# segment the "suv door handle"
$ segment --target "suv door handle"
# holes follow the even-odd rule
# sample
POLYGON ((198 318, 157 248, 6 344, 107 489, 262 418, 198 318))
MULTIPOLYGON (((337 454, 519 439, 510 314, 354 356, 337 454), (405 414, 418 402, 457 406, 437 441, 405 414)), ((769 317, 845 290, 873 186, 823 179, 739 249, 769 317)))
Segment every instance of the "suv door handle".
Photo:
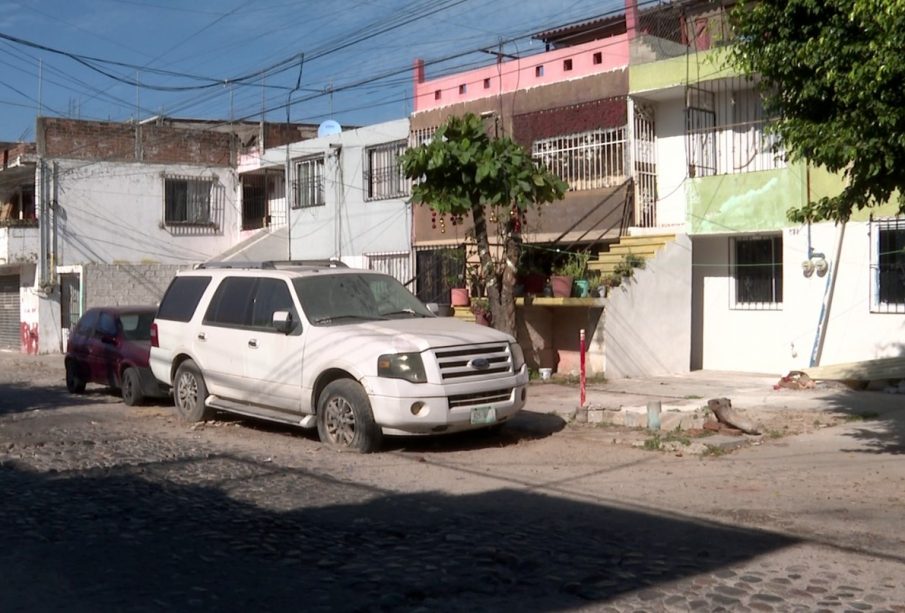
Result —
POLYGON ((257 348, 258 346, 257 340, 255 339, 250 339, 248 342, 248 346, 252 348, 257 348))
POLYGON ((203 341, 206 340, 206 336, 204 332, 200 332, 196 335, 198 339, 203 341))

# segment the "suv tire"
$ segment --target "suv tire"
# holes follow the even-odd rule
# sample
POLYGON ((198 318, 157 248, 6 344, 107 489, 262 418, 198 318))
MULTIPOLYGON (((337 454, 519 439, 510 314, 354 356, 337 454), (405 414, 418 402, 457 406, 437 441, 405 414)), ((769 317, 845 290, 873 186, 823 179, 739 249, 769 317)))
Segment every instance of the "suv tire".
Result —
POLYGON ((66 376, 65 375, 67 389, 70 393, 79 394, 84 392, 86 387, 86 381, 80 377, 77 371, 79 369, 72 360, 66 362, 65 366, 66 376))
POLYGON ((185 360, 178 368, 175 376, 173 389, 174 403, 179 416, 186 421, 191 422, 203 421, 207 418, 209 411, 205 404, 207 393, 206 385, 200 370, 192 360, 185 360))
POLYGON ((123 373, 121 380, 121 393, 124 404, 128 406, 135 406, 141 404, 144 400, 140 376, 135 368, 129 367, 123 373))
POLYGON ((363 453, 370 453, 378 450, 382 442, 382 433, 374 420, 367 394, 357 382, 347 379, 339 379, 328 384, 320 395, 317 410, 317 427, 319 440, 335 450, 363 453))

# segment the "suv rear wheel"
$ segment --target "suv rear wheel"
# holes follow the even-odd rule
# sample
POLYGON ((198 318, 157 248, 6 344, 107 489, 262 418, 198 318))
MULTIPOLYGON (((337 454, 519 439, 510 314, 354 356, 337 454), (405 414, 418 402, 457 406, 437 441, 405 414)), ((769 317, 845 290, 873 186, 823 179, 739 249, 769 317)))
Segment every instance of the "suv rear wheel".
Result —
POLYGON ((335 449, 353 451, 360 453, 368 453, 378 450, 382 441, 382 433, 374 420, 367 395, 364 390, 357 382, 347 379, 339 379, 328 384, 320 396, 317 413, 317 426, 319 438, 325 444, 335 449))
POLYGON ((200 370, 192 360, 186 360, 177 368, 173 391, 175 406, 180 417, 189 422, 196 422, 205 420, 209 412, 204 403, 207 396, 206 386, 200 370))

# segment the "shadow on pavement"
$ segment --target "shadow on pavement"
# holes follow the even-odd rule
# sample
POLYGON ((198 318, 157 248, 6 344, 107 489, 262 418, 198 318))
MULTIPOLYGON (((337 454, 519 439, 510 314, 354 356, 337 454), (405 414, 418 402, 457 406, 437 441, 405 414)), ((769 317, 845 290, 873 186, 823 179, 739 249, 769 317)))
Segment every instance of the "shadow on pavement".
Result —
POLYGON ((865 391, 841 391, 825 399, 828 408, 842 415, 844 420, 852 426, 846 434, 861 442, 864 446, 842 451, 891 454, 905 454, 905 395, 865 391))
POLYGON ((99 390, 94 393, 87 393, 83 395, 70 394, 62 384, 58 386, 34 386, 28 383, 14 382, 0 383, 0 415, 8 415, 38 410, 52 410, 76 405, 96 403, 100 397, 106 399, 106 395, 99 390))
POLYGON ((71 475, 34 474, 19 464, 0 467, 4 503, 0 508, 0 571, 6 587, 0 593, 0 610, 321 610, 404 610, 420 607, 441 610, 561 610, 607 602, 620 595, 637 591, 658 599, 660 585, 757 556, 795 542, 784 537, 505 489, 474 495, 396 494, 292 469, 222 455, 71 475), (187 479, 205 482, 204 486, 186 484, 187 479), (262 499, 267 508, 252 503, 262 499))

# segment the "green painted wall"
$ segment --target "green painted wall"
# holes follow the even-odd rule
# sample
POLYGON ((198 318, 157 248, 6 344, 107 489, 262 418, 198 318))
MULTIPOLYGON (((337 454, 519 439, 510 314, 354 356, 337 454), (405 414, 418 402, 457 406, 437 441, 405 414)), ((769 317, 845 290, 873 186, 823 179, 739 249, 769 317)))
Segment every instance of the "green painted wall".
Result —
POLYGON ((740 73, 727 65, 727 48, 718 48, 706 51, 649 63, 633 65, 629 66, 629 93, 633 94, 676 87, 683 87, 689 82, 693 84, 718 78, 736 76, 740 73))
POLYGON ((692 234, 708 234, 744 231, 775 230, 790 226, 786 213, 789 208, 802 205, 806 196, 805 166, 801 164, 782 169, 690 179, 687 184, 688 210, 688 231, 692 234))
MULTIPOLYGON (((810 175, 810 199, 815 201, 823 197, 835 196, 841 192, 845 184, 845 179, 841 173, 832 173, 822 166, 813 166, 809 167, 810 175)), ((897 211, 896 195, 890 201, 881 206, 853 211, 851 220, 860 222, 869 221, 870 216, 879 217, 888 217, 895 216, 897 211)))

